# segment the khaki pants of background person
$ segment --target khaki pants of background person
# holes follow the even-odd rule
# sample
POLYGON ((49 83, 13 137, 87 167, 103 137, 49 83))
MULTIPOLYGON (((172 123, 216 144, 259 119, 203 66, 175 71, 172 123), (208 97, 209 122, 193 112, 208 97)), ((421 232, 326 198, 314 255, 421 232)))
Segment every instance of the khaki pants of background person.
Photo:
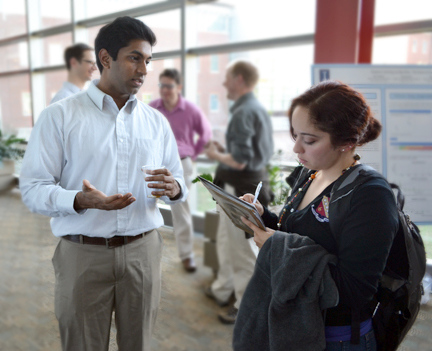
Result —
POLYGON ((162 238, 157 231, 153 230, 144 237, 129 244, 111 249, 98 245, 84 245, 61 239, 52 259, 56 277, 55 290, 55 313, 59 323, 62 347, 64 351, 108 351, 109 339, 112 312, 115 308, 115 318, 119 351, 147 351, 151 349, 151 338, 160 300, 161 282, 161 268, 162 238))
MULTIPOLYGON (((173 223, 173 228, 178 250, 179 256, 181 260, 194 257, 193 248, 193 242, 194 238, 192 218, 188 201, 187 199, 183 202, 179 202, 175 204, 171 205, 171 211, 173 223)), ((187 186, 189 190, 192 184, 193 164, 191 158, 189 157, 181 160, 184 174, 185 185, 187 186)))
MULTIPOLYGON (((239 308, 244 292, 249 281, 253 274, 256 260, 259 250, 252 238, 246 240, 244 231, 236 227, 222 209, 218 205, 219 215, 219 223, 216 244, 219 267, 217 274, 217 279, 211 284, 211 290, 218 300, 227 302, 230 296, 234 291, 236 300, 234 307, 239 308)), ((234 188, 229 185, 225 184, 225 190, 230 194, 235 195, 234 188)))

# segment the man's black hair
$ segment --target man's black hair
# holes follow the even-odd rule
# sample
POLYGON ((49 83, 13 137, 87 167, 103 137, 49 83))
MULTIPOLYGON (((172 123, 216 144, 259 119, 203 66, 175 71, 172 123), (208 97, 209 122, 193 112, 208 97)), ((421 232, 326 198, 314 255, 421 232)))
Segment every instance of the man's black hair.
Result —
POLYGON ((140 39, 148 42, 153 47, 156 43, 156 37, 152 30, 140 20, 127 16, 117 18, 112 22, 101 28, 95 40, 95 49, 97 66, 102 74, 103 67, 99 59, 99 53, 101 49, 106 49, 107 51, 114 61, 117 60, 118 53, 120 49, 129 45, 132 40, 140 39))
POLYGON ((93 51, 94 49, 88 45, 83 43, 79 43, 72 46, 66 48, 64 54, 64 59, 68 70, 70 70, 71 66, 70 62, 71 58, 74 58, 80 62, 81 62, 82 59, 85 51, 89 50, 93 51))
POLYGON ((176 82, 177 85, 181 85, 181 83, 182 81, 180 72, 177 69, 173 68, 168 68, 166 69, 160 73, 159 78, 166 77, 172 79, 176 82))

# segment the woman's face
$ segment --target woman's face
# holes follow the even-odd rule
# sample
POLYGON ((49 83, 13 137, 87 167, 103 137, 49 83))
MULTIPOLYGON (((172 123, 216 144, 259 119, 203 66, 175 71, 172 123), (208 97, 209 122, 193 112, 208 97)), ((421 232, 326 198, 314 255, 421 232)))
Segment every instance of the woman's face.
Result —
POLYGON ((306 168, 316 170, 326 170, 331 168, 336 165, 341 155, 340 151, 334 148, 331 142, 330 134, 317 129, 311 122, 308 111, 307 109, 301 106, 298 106, 294 109, 291 122, 295 139, 296 139, 293 150, 298 156, 299 162, 301 162, 306 168))

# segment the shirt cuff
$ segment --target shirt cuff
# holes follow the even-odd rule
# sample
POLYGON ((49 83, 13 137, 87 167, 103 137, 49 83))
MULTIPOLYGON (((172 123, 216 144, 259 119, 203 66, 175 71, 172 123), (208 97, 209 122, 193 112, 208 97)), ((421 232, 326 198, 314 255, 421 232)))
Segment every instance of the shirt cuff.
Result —
POLYGON ((81 191, 77 190, 68 190, 62 189, 59 193, 57 197, 57 208, 59 212, 71 215, 81 214, 80 215, 84 214, 87 210, 87 209, 79 211, 80 212, 75 211, 74 206, 74 202, 76 195, 81 191))
POLYGON ((182 202, 186 200, 188 195, 188 188, 184 185, 185 184, 180 182, 176 179, 177 182, 180 188, 181 195, 180 197, 173 200, 166 196, 163 196, 163 200, 167 205, 174 204, 180 202, 182 202))

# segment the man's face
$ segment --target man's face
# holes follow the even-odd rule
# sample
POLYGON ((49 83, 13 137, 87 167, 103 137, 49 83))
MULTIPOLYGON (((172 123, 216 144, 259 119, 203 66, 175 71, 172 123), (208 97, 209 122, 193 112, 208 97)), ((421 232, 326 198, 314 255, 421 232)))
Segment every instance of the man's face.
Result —
POLYGON ((176 102, 181 91, 181 86, 177 84, 175 80, 171 78, 162 76, 159 81, 159 88, 160 96, 163 102, 168 104, 172 104, 176 102))
POLYGON ((147 70, 147 66, 150 62, 152 57, 152 48, 149 42, 139 39, 131 41, 128 46, 120 49, 115 61, 110 57, 110 68, 104 68, 103 73, 107 70, 107 80, 110 86, 111 93, 110 95, 122 96, 131 95, 136 95, 143 84, 148 71, 147 70))
POLYGON ((236 77, 234 77, 230 69, 226 73, 225 80, 222 85, 226 88, 227 92, 227 98, 230 100, 236 100, 237 93, 237 81, 236 77))
POLYGON ((95 57, 93 50, 88 50, 84 51, 83 56, 81 60, 82 61, 78 63, 76 67, 76 71, 82 81, 87 81, 92 79, 93 72, 97 69, 95 57))

